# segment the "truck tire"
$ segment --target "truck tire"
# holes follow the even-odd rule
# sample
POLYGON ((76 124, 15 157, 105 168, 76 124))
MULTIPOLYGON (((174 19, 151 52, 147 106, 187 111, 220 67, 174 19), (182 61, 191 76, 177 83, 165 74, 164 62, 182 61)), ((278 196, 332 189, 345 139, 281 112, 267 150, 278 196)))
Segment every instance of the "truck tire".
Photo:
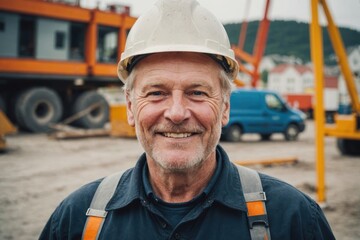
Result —
POLYGON ((359 156, 360 156, 360 140, 344 139, 337 139, 337 146, 339 150, 342 155, 359 156))
POLYGON ((240 126, 236 125, 231 125, 227 130, 224 136, 224 140, 231 142, 239 142, 241 139, 242 134, 242 130, 240 126))
POLYGON ((109 118, 109 106, 107 102, 104 97, 95 91, 89 91, 81 94, 77 97, 74 103, 72 112, 74 114, 78 113, 95 104, 100 102, 100 106, 90 112, 84 116, 75 121, 74 125, 88 129, 103 128, 107 122, 109 118))
POLYGON ((289 124, 284 133, 284 136, 287 141, 293 141, 297 140, 298 136, 300 131, 297 125, 295 124, 289 124))
POLYGON ((16 100, 15 105, 15 115, 17 123, 23 128, 32 132, 48 132, 51 130, 50 125, 57 122, 62 118, 63 108, 61 100, 57 93, 49 88, 42 87, 40 88, 31 88, 26 90, 19 95, 16 100))

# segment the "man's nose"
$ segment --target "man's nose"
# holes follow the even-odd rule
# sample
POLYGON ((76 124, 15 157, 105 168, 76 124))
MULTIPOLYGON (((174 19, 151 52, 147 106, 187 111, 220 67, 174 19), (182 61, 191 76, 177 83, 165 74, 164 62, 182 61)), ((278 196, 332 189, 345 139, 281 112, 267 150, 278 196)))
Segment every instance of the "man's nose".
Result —
POLYGON ((169 105, 164 114, 165 118, 171 121, 176 124, 182 123, 184 121, 190 117, 190 112, 187 105, 187 100, 183 93, 179 91, 172 94, 169 105))

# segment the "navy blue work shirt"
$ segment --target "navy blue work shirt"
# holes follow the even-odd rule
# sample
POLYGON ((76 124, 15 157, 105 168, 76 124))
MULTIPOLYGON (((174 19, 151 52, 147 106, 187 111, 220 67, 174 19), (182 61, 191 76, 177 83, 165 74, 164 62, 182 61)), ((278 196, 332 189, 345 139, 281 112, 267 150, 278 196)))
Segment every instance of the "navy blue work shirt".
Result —
MULTIPOLYGON (((184 216, 176 226, 172 226, 153 201, 154 199, 145 192, 143 177, 143 170, 146 163, 145 154, 141 156, 135 167, 125 172, 121 179, 113 197, 106 207, 108 213, 99 238, 109 240, 115 239, 124 240, 147 239, 160 240, 164 239, 201 240, 251 240, 248 225, 245 202, 237 169, 229 160, 228 156, 221 147, 217 145, 217 160, 221 167, 219 173, 213 175, 213 186, 201 195, 189 212, 184 216)), ((272 240, 293 240, 302 239, 310 240, 314 239, 318 240, 322 239, 330 240, 335 239, 328 223, 320 207, 309 197, 290 185, 267 175, 259 174, 267 197, 266 205, 272 240)), ((85 214, 89 206, 93 196, 101 180, 97 180, 82 187, 70 195, 59 205, 50 218, 41 234, 40 239, 81 239, 86 218, 85 214)))

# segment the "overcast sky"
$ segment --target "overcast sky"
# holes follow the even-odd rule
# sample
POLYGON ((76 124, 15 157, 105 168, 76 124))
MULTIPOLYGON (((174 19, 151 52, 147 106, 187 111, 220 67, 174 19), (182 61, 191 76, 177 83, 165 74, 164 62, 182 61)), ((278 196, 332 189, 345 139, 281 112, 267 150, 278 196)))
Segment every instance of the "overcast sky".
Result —
MULTIPOLYGON (((310 22, 310 0, 272 0, 269 15, 270 19, 295 20, 303 22, 310 22)), ((241 22, 246 18, 246 11, 245 10, 248 0, 198 0, 200 4, 208 9, 218 17, 222 23, 241 22)), ((352 28, 360 31, 360 0, 327 0, 328 5, 335 21, 338 26, 343 26, 352 28)), ((152 6, 157 0, 81 0, 82 6, 93 7, 99 1, 102 7, 107 3, 118 3, 131 6, 131 15, 138 17, 140 15, 152 6)), ((250 0, 250 5, 247 17, 248 21, 253 20, 258 20, 262 18, 266 0, 250 0)), ((326 23, 323 19, 322 23, 326 23)))

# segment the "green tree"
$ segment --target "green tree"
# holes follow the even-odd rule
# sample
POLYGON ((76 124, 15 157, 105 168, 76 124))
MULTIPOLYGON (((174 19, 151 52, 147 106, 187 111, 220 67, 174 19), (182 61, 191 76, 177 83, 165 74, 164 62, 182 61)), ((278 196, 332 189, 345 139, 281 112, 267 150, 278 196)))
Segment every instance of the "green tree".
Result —
POLYGON ((269 72, 266 70, 265 70, 261 72, 261 79, 263 83, 264 87, 266 87, 268 82, 268 76, 269 72))

